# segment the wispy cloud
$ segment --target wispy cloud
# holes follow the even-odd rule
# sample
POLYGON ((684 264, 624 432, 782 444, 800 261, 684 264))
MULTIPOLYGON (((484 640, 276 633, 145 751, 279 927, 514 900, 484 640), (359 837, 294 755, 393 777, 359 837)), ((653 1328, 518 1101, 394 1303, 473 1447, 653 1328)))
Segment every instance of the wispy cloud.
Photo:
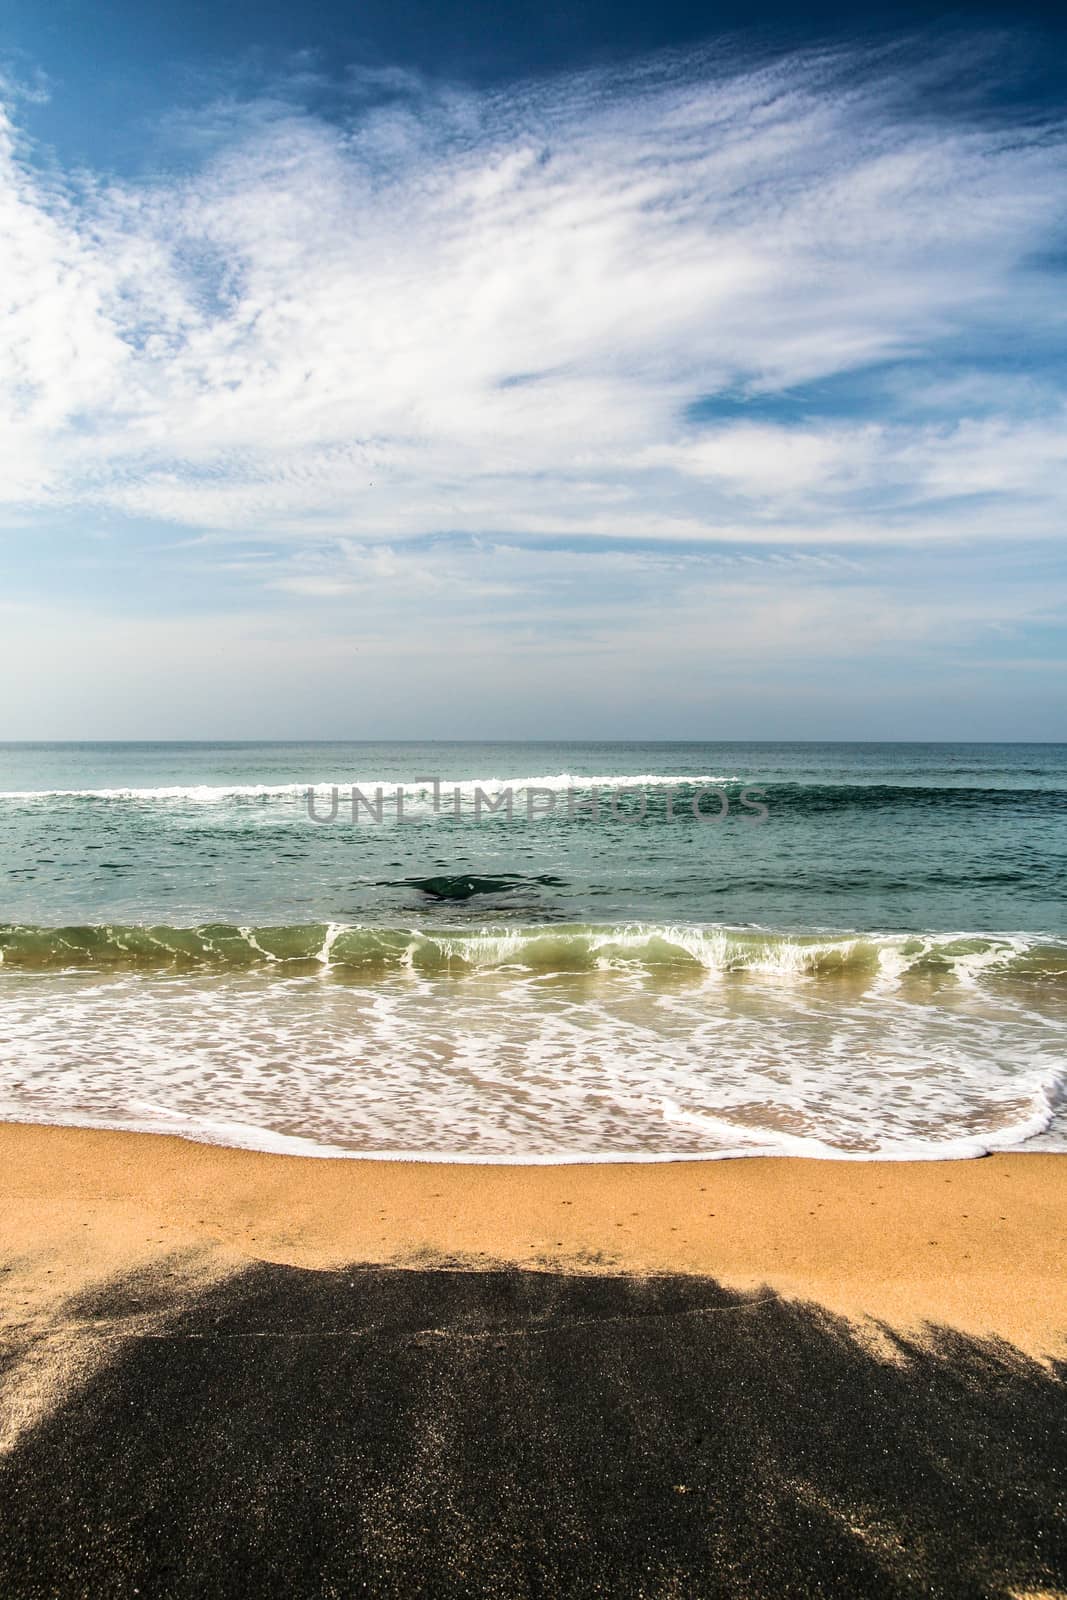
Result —
POLYGON ((0 494, 22 506, 93 505, 192 528, 391 540, 440 530, 688 537, 856 537, 856 522, 906 535, 899 503, 913 504, 922 537, 961 525, 951 505, 932 518, 922 500, 1027 491, 1026 528, 1043 535, 1063 513, 1064 398, 1057 386, 1006 398, 1010 414, 970 418, 965 391, 946 394, 942 415, 910 423, 687 421, 687 408, 702 395, 765 395, 894 358, 921 388, 925 364, 962 340, 974 358, 987 340, 1065 339, 1067 321, 1037 260, 1063 223, 1064 130, 940 124, 913 112, 900 82, 847 57, 810 57, 725 76, 706 69, 584 76, 501 95, 446 92, 399 73, 371 100, 357 78, 347 119, 330 125, 293 109, 291 97, 213 109, 206 157, 193 175, 138 185, 46 179, 23 158, 10 123, 4 130, 0 223, 8 243, 9 291, 0 318, 6 472, 0 494))
MULTIPOLYGON (((931 116, 920 93, 939 67, 841 53, 790 57, 756 69, 690 57, 481 93, 452 90, 401 72, 355 72, 330 121, 301 109, 305 78, 168 119, 181 171, 138 182, 51 170, 19 135, 17 95, 0 126, 0 451, 0 526, 41 532, 78 557, 63 605, 9 614, 20 638, 92 663, 90 685, 56 668, 25 716, 62 704, 76 723, 89 692, 136 707, 131 663, 152 655, 146 697, 172 672, 203 715, 172 731, 216 731, 212 682, 224 664, 233 732, 265 693, 293 712, 358 649, 361 671, 376 663, 381 714, 432 678, 443 628, 451 656, 483 674, 480 701, 516 705, 536 688, 569 697, 574 675, 593 662, 619 703, 676 685, 697 658, 691 704, 712 693, 716 667, 744 673, 757 711, 777 692, 840 700, 844 660, 930 682, 971 657, 988 672, 1031 659, 1032 630, 1063 628, 1067 580, 1045 557, 1067 526, 1067 299, 1062 292, 1066 125, 931 116), (148 599, 131 573, 140 558, 154 563, 148 599), (123 560, 121 594, 93 580, 123 560)), ((593 680, 573 711, 596 728, 593 680)), ((16 731, 66 733, 72 724, 30 720, 16 731)))

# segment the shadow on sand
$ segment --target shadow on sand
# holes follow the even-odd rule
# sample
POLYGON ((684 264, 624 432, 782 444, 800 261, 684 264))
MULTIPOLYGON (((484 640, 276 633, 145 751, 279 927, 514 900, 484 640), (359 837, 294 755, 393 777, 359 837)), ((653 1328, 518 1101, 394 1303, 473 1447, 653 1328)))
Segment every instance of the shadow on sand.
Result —
POLYGON ((767 1294, 740 1297, 707 1280, 566 1275, 536 1272, 357 1268, 322 1273, 261 1264, 172 1307, 150 1336, 115 1336, 116 1321, 165 1298, 144 1276, 68 1306, 69 1321, 113 1342, 108 1361, 0 1462, 0 1596, 39 1596, 623 1596, 746 1597, 1009 1596, 1055 1592, 1067 1586, 1067 1384, 1009 1347, 936 1330, 921 1344, 893 1337, 893 1359, 875 1354, 826 1312, 767 1294))

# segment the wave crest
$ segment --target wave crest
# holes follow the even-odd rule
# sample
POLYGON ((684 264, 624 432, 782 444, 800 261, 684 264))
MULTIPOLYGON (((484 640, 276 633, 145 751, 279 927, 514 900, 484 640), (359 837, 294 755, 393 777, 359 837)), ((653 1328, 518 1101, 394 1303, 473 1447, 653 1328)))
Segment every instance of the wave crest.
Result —
POLYGON ((702 970, 712 973, 749 973, 788 979, 850 973, 869 976, 883 987, 897 984, 910 972, 942 973, 972 985, 994 971, 1067 979, 1067 943, 1018 934, 799 934, 691 925, 641 924, 513 927, 449 930, 320 923, 256 927, 214 922, 193 927, 118 924, 57 927, 0 924, 0 964, 8 969, 267 968, 285 969, 308 964, 340 969, 410 968, 443 973, 514 968, 546 973, 621 968, 702 970))

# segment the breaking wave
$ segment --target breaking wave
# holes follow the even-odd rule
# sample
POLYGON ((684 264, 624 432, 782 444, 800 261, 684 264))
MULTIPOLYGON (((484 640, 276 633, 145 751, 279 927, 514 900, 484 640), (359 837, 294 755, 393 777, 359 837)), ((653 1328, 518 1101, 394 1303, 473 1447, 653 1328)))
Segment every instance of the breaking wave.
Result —
MULTIPOLYGON (((0 791, 0 802, 21 802, 55 799, 213 804, 230 801, 305 800, 309 789, 324 801, 334 787, 346 795, 354 786, 370 797, 381 789, 386 800, 394 799, 401 786, 407 798, 433 799, 433 779, 351 776, 313 781, 217 785, 197 785, 0 791)), ((441 794, 449 799, 457 788, 463 797, 472 798, 479 789, 490 795, 510 788, 519 793, 534 789, 558 792, 604 789, 646 789, 720 784, 741 781, 728 775, 583 775, 563 773, 528 777, 439 778, 441 794)))
POLYGON ((572 925, 444 930, 323 923, 264 926, 210 923, 192 927, 111 924, 57 927, 0 924, 0 966, 24 969, 83 969, 308 967, 347 969, 404 968, 445 973, 515 969, 550 974, 630 967, 647 970, 702 969, 711 973, 752 973, 789 979, 851 973, 892 985, 910 973, 943 974, 972 985, 991 972, 1067 980, 1067 942, 1022 934, 918 933, 866 934, 828 933, 791 934, 760 930, 668 924, 572 925))

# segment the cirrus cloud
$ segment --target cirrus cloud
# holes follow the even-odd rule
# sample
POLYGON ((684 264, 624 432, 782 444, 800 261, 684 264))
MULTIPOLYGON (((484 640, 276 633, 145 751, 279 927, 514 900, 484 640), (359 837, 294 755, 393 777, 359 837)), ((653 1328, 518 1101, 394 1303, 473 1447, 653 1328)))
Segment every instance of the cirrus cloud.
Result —
POLYGON ((929 364, 952 360, 980 378, 987 349, 1065 336, 1053 273, 1036 264, 1063 224, 1064 131, 938 122, 916 111, 899 79, 845 55, 786 59, 758 70, 665 70, 580 76, 500 94, 446 92, 404 74, 390 78, 385 104, 355 91, 348 116, 328 124, 280 99, 214 109, 208 152, 192 174, 137 184, 41 174, 7 122, 0 151, 0 227, 6 240, 8 289, 0 308, 0 426, 8 462, 0 493, 13 509, 89 507, 231 535, 397 540, 437 532, 750 539, 905 537, 1000 527, 968 502, 1026 489, 1022 531, 1045 537, 1063 515, 1064 392, 1055 382, 1006 397, 1002 413, 969 416, 961 388, 937 415, 907 416, 908 382, 930 395, 929 364), (899 368, 896 414, 749 422, 747 406, 812 383, 890 363, 899 368), (692 403, 720 397, 720 416, 694 421, 692 403))

